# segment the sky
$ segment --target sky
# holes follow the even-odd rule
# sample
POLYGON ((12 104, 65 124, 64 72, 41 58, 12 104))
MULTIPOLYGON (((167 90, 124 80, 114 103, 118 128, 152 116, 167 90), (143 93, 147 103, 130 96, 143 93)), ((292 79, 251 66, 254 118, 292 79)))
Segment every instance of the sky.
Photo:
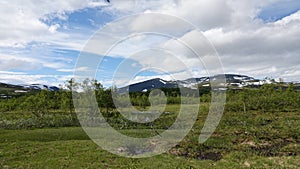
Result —
POLYGON ((300 0, 271 0, 267 1, 255 0, 119 0, 111 0, 109 4, 104 0, 69 0, 65 1, 51 0, 40 1, 28 0, 1 0, 0 8, 0 82, 15 84, 31 84, 35 83, 54 85, 58 86, 73 77, 75 68, 86 71, 87 67, 79 67, 78 58, 86 57, 87 60, 94 55, 98 55, 102 60, 98 67, 96 78, 107 87, 113 84, 120 86, 135 82, 158 77, 166 79, 185 79, 189 76, 207 76, 206 68, 215 62, 205 55, 202 59, 205 66, 199 62, 181 41, 186 39, 196 51, 204 50, 201 46, 203 41, 207 44, 209 49, 214 48, 222 64, 224 73, 231 73, 242 74, 262 79, 268 77, 277 79, 281 78, 285 81, 300 81, 300 0), (94 41, 99 48, 107 46, 116 37, 128 37, 124 41, 120 42, 108 53, 91 52, 87 55, 83 54, 93 38, 99 31, 106 32, 98 37, 101 41, 94 41), (170 34, 174 37, 149 33, 133 34, 142 30, 151 30, 151 32, 165 32, 166 35, 170 34), (144 14, 152 14, 149 20, 139 16, 144 14), (193 25, 195 29, 191 29, 189 24, 193 25))

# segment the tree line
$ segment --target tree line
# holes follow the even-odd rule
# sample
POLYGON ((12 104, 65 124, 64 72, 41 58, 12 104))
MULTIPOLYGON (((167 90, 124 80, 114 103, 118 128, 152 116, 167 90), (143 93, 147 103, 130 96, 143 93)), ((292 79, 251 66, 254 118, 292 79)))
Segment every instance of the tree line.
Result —
POLYGON ((300 93, 298 89, 297 91, 292 83, 287 86, 282 84, 265 84, 257 88, 244 88, 240 90, 228 90, 227 95, 227 99, 226 110, 231 111, 241 112, 245 112, 253 110, 257 110, 263 113, 266 112, 290 111, 299 110, 300 106, 300 93))
MULTIPOLYGON (((107 113, 111 110, 116 109, 112 95, 116 89, 112 87, 110 88, 104 88, 102 84, 96 80, 91 80, 87 79, 81 83, 76 83, 72 80, 67 81, 59 91, 51 91, 43 90, 33 93, 29 93, 19 97, 7 99, 0 99, 0 111, 4 112, 21 111, 33 113, 36 117, 40 117, 50 112, 61 112, 71 114, 75 114, 72 96, 72 88, 82 88, 85 90, 90 90, 95 92, 96 99, 99 107, 101 107, 101 111, 107 113)), ((278 84, 266 84, 258 88, 228 89, 227 94, 227 98, 226 111, 246 112, 252 110, 257 110, 262 112, 277 111, 292 111, 300 108, 300 97, 299 92, 291 83, 288 87, 278 84)), ((144 108, 151 105, 149 99, 150 91, 146 92, 134 92, 129 94, 131 105, 144 108)), ((166 104, 181 104, 183 96, 178 88, 166 88, 161 89, 167 99, 166 104)), ((195 103, 200 102, 210 102, 210 88, 199 87, 200 101, 196 95, 192 95, 196 92, 188 88, 184 93, 190 97, 188 98, 195 98, 195 103)), ((124 99, 121 94, 118 96, 121 106, 124 99)), ((156 100, 160 102, 163 97, 157 97, 156 100)))

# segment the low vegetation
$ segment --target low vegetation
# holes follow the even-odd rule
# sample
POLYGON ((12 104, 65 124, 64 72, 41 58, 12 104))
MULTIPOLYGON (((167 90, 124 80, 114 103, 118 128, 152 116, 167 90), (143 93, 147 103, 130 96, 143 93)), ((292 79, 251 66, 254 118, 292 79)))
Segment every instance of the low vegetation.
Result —
MULTIPOLYGON (((198 138, 202 128, 209 109, 210 91, 200 91, 200 100, 194 99, 201 102, 197 120, 192 130, 182 141, 168 152, 148 159, 130 159, 118 157, 103 150, 93 143, 81 128, 74 110, 72 99, 72 93, 68 90, 63 90, 52 92, 43 90, 33 94, 28 94, 7 99, 1 99, 0 104, 0 168, 133 168, 248 168, 299 168, 300 154, 300 92, 295 90, 292 84, 288 86, 274 85, 270 84, 257 88, 246 88, 238 90, 228 89, 227 94, 227 101, 224 114, 218 127, 212 136, 203 144, 198 143, 198 138)), ((123 134, 136 137, 142 137, 155 135, 167 129, 175 120, 180 108, 181 96, 177 89, 163 89, 167 98, 167 106, 159 119, 151 123, 141 124, 133 122, 125 118, 115 109, 111 96, 112 89, 104 89, 97 81, 89 81, 85 82, 96 84, 94 88, 101 111, 109 124, 123 134)), ((148 99, 150 92, 137 92, 130 94, 132 104, 140 110, 147 110, 150 103, 148 99)), ((74 82, 70 81, 66 86, 70 89, 74 82)))
MULTIPOLYGON (((11 130, 0 129, 0 164, 1 168, 43 168, 47 166, 46 168, 154 168, 209 168, 213 167, 218 168, 298 168, 300 157, 300 125, 299 114, 296 112, 260 113, 254 111, 246 114, 230 112, 225 113, 217 130, 209 140, 203 144, 198 144, 198 138, 203 120, 201 117, 193 129, 185 139, 167 153, 147 159, 132 159, 122 158, 104 151, 91 141, 80 127, 74 127, 51 129, 11 130)), ((127 135, 139 137, 151 134, 155 135, 154 130, 146 129, 123 129, 119 131, 127 135)))

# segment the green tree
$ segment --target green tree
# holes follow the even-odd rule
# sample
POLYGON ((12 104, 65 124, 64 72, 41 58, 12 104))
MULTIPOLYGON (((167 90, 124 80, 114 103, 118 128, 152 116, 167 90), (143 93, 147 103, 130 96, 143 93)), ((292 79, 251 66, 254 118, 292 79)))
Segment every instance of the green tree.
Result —
POLYGON ((32 113, 37 117, 40 117, 47 113, 48 113, 49 107, 49 103, 48 92, 50 91, 44 90, 41 91, 34 95, 27 96, 24 102, 24 103, 20 106, 26 110, 30 111, 32 113))
POLYGON ((71 80, 66 81, 65 85, 64 85, 66 89, 67 90, 60 89, 61 97, 61 108, 65 111, 69 111, 69 112, 72 116, 74 113, 74 107, 72 93, 73 90, 77 90, 76 89, 78 86, 78 84, 74 82, 74 79, 69 79, 71 80))

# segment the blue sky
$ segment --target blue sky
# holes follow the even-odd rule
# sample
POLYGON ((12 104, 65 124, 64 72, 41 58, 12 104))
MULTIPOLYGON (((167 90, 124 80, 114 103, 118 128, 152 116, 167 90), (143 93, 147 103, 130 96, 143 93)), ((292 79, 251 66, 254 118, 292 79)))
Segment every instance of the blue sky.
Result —
POLYGON ((279 20, 296 12, 300 9, 300 2, 296 0, 286 0, 285 2, 281 2, 273 3, 264 8, 259 14, 258 17, 262 19, 267 22, 273 22, 279 20))
MULTIPOLYGON (((201 0, 197 1, 189 0, 184 1, 166 0, 157 1, 153 0, 130 1, 112 0, 110 4, 101 0, 86 1, 78 0, 63 2, 58 1, 48 2, 34 2, 27 0, 25 1, 1 1, 0 6, 0 19, 1 23, 0 44, 0 82, 17 84, 38 83, 58 85, 73 77, 73 72, 80 54, 85 45, 94 33, 113 21, 127 15, 152 12, 172 15, 184 19, 198 27, 206 38, 213 44, 220 56, 225 73, 237 73, 262 78, 268 76, 276 79, 281 78, 287 81, 299 81, 300 69, 299 48, 300 38, 295 36, 300 34, 300 0, 275 0, 266 2, 246 0, 242 2, 236 2, 229 0, 219 3, 215 0, 209 1, 201 0)), ((125 42, 109 56, 105 56, 104 61, 100 64, 97 79, 107 87, 111 85, 113 76, 119 65, 126 60, 126 67, 121 70, 128 74, 141 71, 130 79, 115 82, 119 86, 151 78, 159 77, 170 79, 170 75, 179 79, 189 78, 185 71, 196 68, 195 62, 184 51, 180 51, 177 56, 166 56, 166 53, 140 52, 143 56, 131 56, 127 51, 138 50, 144 46, 151 48, 161 48, 163 44, 171 41, 162 37, 153 37, 146 35, 139 35, 125 42), (166 69, 159 71, 142 69, 148 64, 157 61, 157 66, 166 69), (182 69, 171 57, 177 57, 186 64, 187 69, 182 69)), ((133 20, 129 22, 118 22, 119 26, 126 31, 132 28, 132 25, 145 26, 151 27, 157 18, 149 21, 143 21, 133 20)), ((203 76, 207 75, 200 64, 201 70, 194 72, 193 76, 203 76)), ((197 41, 189 36, 189 32, 182 32, 182 38, 188 37, 192 44, 197 41)), ((107 34, 115 33, 113 30, 107 34)))

